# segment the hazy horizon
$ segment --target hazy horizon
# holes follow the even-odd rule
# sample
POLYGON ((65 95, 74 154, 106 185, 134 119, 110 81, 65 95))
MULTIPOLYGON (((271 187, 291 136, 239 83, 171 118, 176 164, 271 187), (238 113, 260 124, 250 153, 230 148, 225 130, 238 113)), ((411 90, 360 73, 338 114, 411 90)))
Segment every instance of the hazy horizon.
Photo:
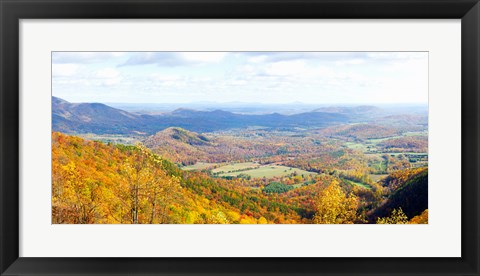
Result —
POLYGON ((366 102, 364 103, 350 103, 346 102, 330 103, 309 103, 297 101, 294 102, 276 103, 248 102, 236 101, 223 102, 209 101, 178 102, 115 102, 91 101, 74 101, 61 97, 53 96, 72 103, 99 103, 109 105, 109 104, 120 105, 188 105, 205 104, 209 104, 213 105, 215 104, 250 105, 302 105, 325 106, 337 107, 346 106, 389 106, 393 105, 398 106, 428 106, 428 103, 416 102, 395 102, 373 103, 366 102))

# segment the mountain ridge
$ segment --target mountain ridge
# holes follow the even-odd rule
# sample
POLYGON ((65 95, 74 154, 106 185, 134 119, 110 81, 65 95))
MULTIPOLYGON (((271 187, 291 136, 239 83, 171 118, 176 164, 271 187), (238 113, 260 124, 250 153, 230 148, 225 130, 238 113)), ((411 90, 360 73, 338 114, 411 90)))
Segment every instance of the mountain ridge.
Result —
POLYGON ((349 117, 343 114, 320 112, 309 112, 287 115, 276 113, 256 115, 239 114, 221 110, 207 111, 200 111, 181 108, 168 113, 155 115, 139 114, 132 113, 100 103, 71 103, 60 98, 52 97, 52 130, 68 133, 122 134, 139 133, 153 134, 170 127, 180 127, 190 131, 202 133, 235 128, 255 127, 276 128, 286 129, 298 127, 324 127, 349 122, 349 117))

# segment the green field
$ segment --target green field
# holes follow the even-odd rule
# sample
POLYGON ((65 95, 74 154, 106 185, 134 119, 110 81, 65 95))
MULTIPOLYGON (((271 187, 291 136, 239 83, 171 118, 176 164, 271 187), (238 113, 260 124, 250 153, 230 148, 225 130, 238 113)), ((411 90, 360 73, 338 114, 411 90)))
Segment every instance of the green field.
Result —
POLYGON ((373 180, 371 181, 377 182, 382 179, 386 177, 387 176, 389 175, 387 174, 369 174, 369 177, 373 180))
POLYGON ((421 131, 417 132, 406 132, 401 135, 388 137, 382 138, 371 138, 366 140, 367 145, 368 144, 372 144, 376 145, 378 143, 393 139, 396 139, 404 137, 417 136, 427 136, 428 134, 428 133, 424 131, 421 131))
POLYGON ((351 142, 345 142, 344 145, 349 148, 352 149, 356 150, 367 151, 367 145, 361 143, 351 142))
POLYGON ((240 174, 245 174, 250 176, 254 178, 264 178, 262 177, 269 178, 278 177, 292 175, 290 174, 297 173, 298 175, 317 174, 315 173, 306 171, 300 169, 277 165, 265 165, 259 167, 237 172, 227 173, 223 173, 219 175, 220 177, 231 176, 236 176, 240 174))
POLYGON ((406 155, 406 156, 410 155, 427 156, 428 154, 429 153, 424 153, 408 152, 398 152, 394 153, 385 153, 393 156, 402 155, 406 155))
POLYGON ((241 170, 251 169, 256 168, 260 166, 258 163, 252 162, 245 162, 241 163, 234 163, 223 166, 220 167, 212 170, 212 173, 220 173, 220 174, 224 173, 235 172, 241 170))
POLYGON ((183 170, 201 170, 210 168, 216 165, 217 165, 217 163, 213 163, 197 162, 196 164, 182 167, 183 170))
POLYGON ((396 139, 404 137, 403 135, 399 136, 394 136, 383 138, 371 138, 366 140, 366 143, 369 144, 373 144, 375 145, 382 142, 392 139, 396 139))
POLYGON ((367 189, 371 189, 371 186, 367 184, 362 183, 349 180, 342 178, 343 182, 344 180, 345 182, 355 186, 359 186, 367 189))
POLYGON ((100 135, 88 133, 86 134, 77 134, 75 135, 84 139, 96 141, 100 141, 104 143, 122 144, 127 145, 133 145, 139 142, 141 142, 142 138, 141 136, 134 136, 110 134, 104 134, 100 135))
POLYGON ((405 136, 428 136, 428 131, 418 131, 414 132, 406 132, 402 134, 405 136))

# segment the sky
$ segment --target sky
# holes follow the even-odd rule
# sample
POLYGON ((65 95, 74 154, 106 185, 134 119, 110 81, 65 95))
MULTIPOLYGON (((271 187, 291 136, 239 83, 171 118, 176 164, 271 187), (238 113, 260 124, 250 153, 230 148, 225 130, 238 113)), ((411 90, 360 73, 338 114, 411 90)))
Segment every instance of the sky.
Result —
POLYGON ((52 52, 52 95, 73 102, 128 103, 179 103, 212 102, 224 103, 235 102, 273 104, 303 103, 308 104, 376 104, 405 103, 428 104, 428 52, 422 52, 52 52))

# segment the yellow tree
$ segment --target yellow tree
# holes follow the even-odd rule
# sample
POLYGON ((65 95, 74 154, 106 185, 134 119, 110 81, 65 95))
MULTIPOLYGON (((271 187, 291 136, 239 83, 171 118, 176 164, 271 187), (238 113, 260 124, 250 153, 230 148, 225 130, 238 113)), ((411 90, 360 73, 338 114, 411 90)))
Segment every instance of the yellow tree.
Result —
POLYGON ((321 190, 316 200, 315 206, 316 212, 313 221, 318 224, 353 224, 358 218, 357 214, 358 200, 356 196, 352 194, 348 196, 343 192, 337 180, 333 180, 329 185, 321 190))
POLYGON ((377 220, 377 224, 408 224, 408 218, 401 208, 397 209, 394 209, 391 214, 390 217, 378 218, 377 220))
POLYGON ((130 206, 130 221, 132 224, 145 223, 164 223, 168 222, 166 214, 170 205, 174 202, 180 202, 181 195, 180 190, 181 188, 179 179, 173 176, 169 176, 162 167, 162 159, 154 154, 143 145, 139 144, 136 147, 137 152, 129 157, 124 163, 122 168, 122 172, 128 184, 128 193, 124 195, 125 200, 130 206))
POLYGON ((421 213, 421 214, 414 217, 409 221, 409 224, 428 224, 428 208, 421 213))
POLYGON ((101 189, 98 182, 86 177, 83 177, 77 169, 74 162, 69 163, 60 167, 61 171, 60 176, 62 178, 61 187, 55 187, 53 195, 53 205, 62 206, 68 215, 64 219, 63 223, 93 223, 96 221, 98 214, 98 199, 101 194, 101 189))

